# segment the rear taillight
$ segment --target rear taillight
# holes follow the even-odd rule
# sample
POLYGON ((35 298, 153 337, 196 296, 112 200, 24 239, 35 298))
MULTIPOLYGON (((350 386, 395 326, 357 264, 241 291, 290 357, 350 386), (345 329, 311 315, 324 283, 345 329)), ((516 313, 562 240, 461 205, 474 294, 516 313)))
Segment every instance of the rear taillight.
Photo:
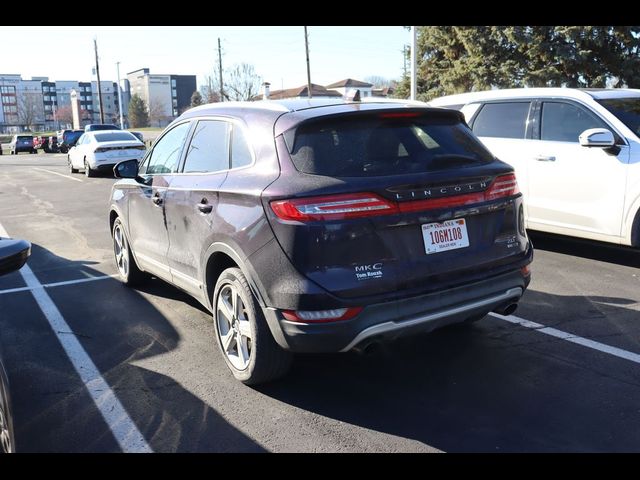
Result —
POLYGON ((518 187, 517 180, 514 174, 508 174, 497 177, 491 185, 488 190, 484 192, 486 200, 492 200, 497 198, 506 197, 518 194, 520 192, 518 187))
POLYGON ((296 221, 333 220, 357 218, 455 207, 484 202, 518 194, 519 190, 515 174, 508 174, 497 177, 486 191, 475 193, 398 203, 387 200, 374 193, 365 193, 343 194, 296 199, 280 200, 271 202, 271 208, 278 217, 283 220, 296 221))
POLYGON ((303 311, 283 310, 282 313, 284 318, 289 321, 303 323, 324 323, 347 320, 355 317, 362 311, 363 307, 352 307, 348 308, 343 308, 327 310, 303 311))
POLYGON ((397 205, 375 194, 369 193, 357 193, 355 194, 345 194, 296 199, 281 200, 272 202, 271 207, 274 212, 280 219, 296 221, 330 220, 356 218, 399 212, 397 205))
POLYGON ((95 149, 94 153, 103 153, 108 151, 111 150, 110 148, 106 147, 100 147, 95 149))

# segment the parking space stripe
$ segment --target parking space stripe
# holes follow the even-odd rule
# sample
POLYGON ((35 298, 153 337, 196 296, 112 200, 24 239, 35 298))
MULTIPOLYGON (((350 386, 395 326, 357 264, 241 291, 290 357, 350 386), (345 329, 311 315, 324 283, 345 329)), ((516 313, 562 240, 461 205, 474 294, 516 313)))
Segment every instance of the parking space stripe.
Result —
MULTIPOLYGON (((129 415, 78 340, 75 335, 68 335, 73 332, 48 294, 43 286, 35 276, 29 266, 25 264, 20 271, 26 284, 31 290, 33 296, 82 381, 100 413, 106 422, 123 452, 151 453, 152 449, 129 415)), ((4 228, 0 223, 0 236, 9 236, 4 228)))
POLYGON ((503 316, 492 312, 489 314, 496 318, 531 329, 573 343, 621 358, 635 363, 640 364, 640 355, 635 353, 601 343, 556 329, 551 327, 547 327, 541 324, 527 320, 511 315, 507 316, 503 316))
POLYGON ((81 179, 70 176, 53 171, 37 167, 33 167, 33 169, 42 171, 57 175, 65 178, 83 183, 81 179))
MULTIPOLYGON (((67 281, 55 282, 41 285, 45 288, 50 288, 62 286, 88 282, 118 277, 117 273, 112 275, 107 275, 77 279, 67 281)), ((0 295, 19 292, 31 290, 33 288, 26 286, 28 287, 20 287, 3 290, 0 290, 0 295)))

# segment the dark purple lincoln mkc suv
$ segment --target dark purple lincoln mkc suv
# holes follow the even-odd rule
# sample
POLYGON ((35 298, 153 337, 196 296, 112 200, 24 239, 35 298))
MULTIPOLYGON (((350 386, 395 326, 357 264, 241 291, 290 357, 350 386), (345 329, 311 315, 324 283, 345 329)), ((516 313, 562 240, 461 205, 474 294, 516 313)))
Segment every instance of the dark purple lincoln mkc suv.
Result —
POLYGON ((406 102, 356 102, 316 99, 209 104, 189 110, 167 127, 139 165, 135 159, 119 163, 113 170, 121 180, 113 185, 109 218, 117 266, 123 283, 134 285, 152 274, 191 294, 212 312, 219 347, 234 377, 247 384, 259 384, 286 374, 294 352, 344 352, 403 335, 426 332, 448 324, 478 321, 490 312, 512 313, 529 283, 533 250, 524 228, 522 199, 512 167, 496 159, 473 135, 459 112, 406 102))

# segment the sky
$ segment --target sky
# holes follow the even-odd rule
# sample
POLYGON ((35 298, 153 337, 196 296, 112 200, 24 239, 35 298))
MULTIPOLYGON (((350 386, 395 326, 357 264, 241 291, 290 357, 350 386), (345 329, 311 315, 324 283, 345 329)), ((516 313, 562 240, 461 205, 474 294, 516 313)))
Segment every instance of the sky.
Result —
MULTIPOLYGON (((306 84, 306 67, 303 26, 197 26, 185 27, 157 26, 127 26, 19 27, 3 26, 0 30, 0 74, 21 74, 23 79, 29 79, 33 76, 48 77, 50 81, 62 80, 95 81, 92 69, 95 65, 93 39, 97 37, 101 80, 117 80, 116 62, 120 61, 120 78, 125 78, 127 73, 145 67, 153 74, 196 74, 198 85, 203 84, 205 75, 212 75, 217 65, 217 39, 221 38, 223 68, 242 63, 252 64, 263 81, 271 82, 271 89, 290 88, 306 84)), ((323 85, 347 78, 362 79, 374 75, 399 80, 403 70, 403 46, 411 41, 409 31, 399 26, 308 26, 311 75, 312 82, 323 85)))

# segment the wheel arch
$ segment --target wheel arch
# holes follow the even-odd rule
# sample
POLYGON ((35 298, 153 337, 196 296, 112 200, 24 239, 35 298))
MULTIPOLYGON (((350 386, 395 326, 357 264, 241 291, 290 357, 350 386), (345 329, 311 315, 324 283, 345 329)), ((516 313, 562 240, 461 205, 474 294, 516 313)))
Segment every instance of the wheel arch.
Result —
POLYGON ((255 273, 251 267, 234 248, 225 243, 219 242, 214 242, 208 249, 204 257, 205 258, 203 274, 204 278, 202 279, 206 295, 207 304, 211 310, 213 309, 212 298, 217 280, 222 272, 228 268, 237 267, 242 271, 247 280, 254 295, 261 307, 265 307, 264 299, 259 287, 256 282, 256 277, 255 273))

